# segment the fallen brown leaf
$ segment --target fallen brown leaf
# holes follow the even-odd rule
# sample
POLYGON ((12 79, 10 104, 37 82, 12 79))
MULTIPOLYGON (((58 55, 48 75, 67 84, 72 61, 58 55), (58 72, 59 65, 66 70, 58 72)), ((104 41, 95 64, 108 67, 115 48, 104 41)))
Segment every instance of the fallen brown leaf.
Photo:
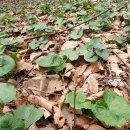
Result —
POLYGON ((106 129, 98 125, 94 124, 93 124, 86 130, 106 130, 106 129))
POLYGON ((77 41, 67 41, 61 46, 61 50, 64 50, 73 49, 79 45, 79 42, 77 41))

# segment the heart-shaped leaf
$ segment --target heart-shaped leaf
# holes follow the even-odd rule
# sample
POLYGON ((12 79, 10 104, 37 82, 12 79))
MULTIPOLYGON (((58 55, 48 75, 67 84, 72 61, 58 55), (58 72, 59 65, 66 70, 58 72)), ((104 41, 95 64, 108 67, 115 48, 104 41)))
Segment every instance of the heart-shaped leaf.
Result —
POLYGON ((24 130, 25 127, 24 122, 24 121, 14 116, 10 113, 6 113, 5 115, 0 117, 0 129, 3 130, 24 130))
POLYGON ((88 62, 94 63, 95 62, 98 60, 98 56, 95 55, 94 52, 89 52, 84 55, 84 59, 88 62))
POLYGON ((4 83, 0 82, 0 103, 6 103, 14 100, 16 95, 16 92, 14 86, 8 83, 4 83))
POLYGON ((61 56, 65 56, 71 60, 72 61, 77 60, 79 56, 78 52, 77 51, 69 50, 64 50, 59 53, 61 56))
POLYGON ((32 105, 24 105, 20 107, 16 110, 15 116, 20 119, 24 120, 25 125, 25 129, 26 129, 34 122, 38 120, 42 117, 44 112, 42 112, 44 111, 36 108, 32 105))
POLYGON ((6 74, 12 70, 15 66, 15 62, 10 56, 6 55, 1 55, 0 58, 0 76, 2 76, 6 74))
MULTIPOLYGON (((86 96, 84 92, 80 92, 76 93, 75 107, 77 109, 81 109, 86 108, 87 109, 91 106, 91 102, 85 102, 86 96)), ((69 92, 66 96, 66 98, 65 103, 69 103, 70 106, 74 108, 74 92, 69 92)))
POLYGON ((75 40, 80 39, 81 38, 83 34, 83 30, 81 29, 77 30, 79 29, 72 31, 70 35, 71 38, 75 40))

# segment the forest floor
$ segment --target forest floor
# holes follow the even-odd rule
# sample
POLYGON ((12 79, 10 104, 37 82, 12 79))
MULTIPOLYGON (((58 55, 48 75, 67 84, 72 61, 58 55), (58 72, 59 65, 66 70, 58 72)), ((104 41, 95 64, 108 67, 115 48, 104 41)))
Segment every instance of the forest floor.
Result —
POLYGON ((55 2, 29 1, 0 1, 0 114, 0 130, 73 130, 130 130, 130 57, 130 1, 117 1, 113 0, 103 1, 99 0, 81 1, 70 1, 72 0, 55 2))

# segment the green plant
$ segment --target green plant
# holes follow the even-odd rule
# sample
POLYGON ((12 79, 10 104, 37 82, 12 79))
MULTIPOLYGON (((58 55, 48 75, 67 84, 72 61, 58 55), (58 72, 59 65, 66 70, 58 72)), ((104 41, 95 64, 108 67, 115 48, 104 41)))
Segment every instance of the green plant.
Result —
POLYGON ((100 38, 96 37, 94 38, 88 43, 84 45, 79 47, 78 51, 79 53, 84 55, 84 59, 89 62, 93 62, 92 63, 97 61, 99 58, 100 57, 104 59, 105 61, 109 55, 109 53, 107 49, 107 46, 101 42, 100 38))
POLYGON ((0 76, 2 76, 10 72, 15 66, 15 62, 10 56, 6 55, 1 55, 0 58, 0 76))
POLYGON ((41 66, 44 67, 49 68, 47 69, 52 70, 56 72, 57 72, 61 71, 65 68, 66 64, 64 61, 58 54, 54 53, 50 53, 46 56, 42 56, 37 59, 36 58, 36 63, 41 66))
POLYGON ((60 51, 59 55, 63 57, 64 58, 65 57, 72 61, 77 60, 79 56, 78 52, 74 50, 62 50, 64 51, 60 51))
POLYGON ((79 29, 75 30, 73 30, 70 35, 70 39, 71 38, 75 40, 80 39, 83 35, 83 29, 81 28, 82 29, 77 30, 79 29))
POLYGON ((40 46, 40 45, 45 44, 48 42, 48 39, 44 37, 42 37, 37 40, 33 40, 29 45, 31 49, 35 49, 40 46))
POLYGON ((40 119, 43 115, 43 110, 38 109, 36 108, 32 105, 22 105, 24 106, 20 106, 16 111, 14 115, 10 113, 6 113, 6 114, 0 117, 0 129, 5 130, 25 130, 34 122, 40 119))
POLYGON ((14 86, 8 83, 6 83, 0 82, 0 103, 6 103, 14 100, 16 95, 16 92, 14 86), (6 93, 6 97, 5 95, 6 93))
MULTIPOLYGON (((86 101, 85 100, 86 97, 84 93, 83 92, 79 92, 76 94, 75 107, 77 109, 84 109, 82 108, 88 109, 93 113, 95 117, 99 119, 100 121, 105 123, 105 124, 109 126, 120 127, 124 126, 126 123, 126 121, 130 119, 130 106, 124 98, 118 95, 112 91, 110 90, 105 90, 103 96, 103 98, 95 101, 90 102, 86 101), (84 105, 85 104, 87 105, 84 105)), ((74 92, 71 92, 67 94, 65 102, 69 104, 70 104, 71 107, 74 107, 74 92)))

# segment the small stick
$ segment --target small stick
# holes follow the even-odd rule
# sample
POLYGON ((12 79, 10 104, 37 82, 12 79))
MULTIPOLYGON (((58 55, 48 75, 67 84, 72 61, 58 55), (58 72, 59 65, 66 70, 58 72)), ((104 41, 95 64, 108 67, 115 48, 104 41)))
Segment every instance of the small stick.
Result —
POLYGON ((122 60, 122 59, 116 52, 112 51, 123 64, 129 69, 130 69, 130 68, 127 63, 122 60))
POLYGON ((74 92, 74 123, 73 130, 76 130, 76 107, 75 109, 76 103, 76 87, 75 85, 74 92))
POLYGON ((33 66, 32 69, 25 75, 24 76, 15 86, 18 86, 23 80, 24 82, 24 80, 31 72, 34 68, 33 66))

